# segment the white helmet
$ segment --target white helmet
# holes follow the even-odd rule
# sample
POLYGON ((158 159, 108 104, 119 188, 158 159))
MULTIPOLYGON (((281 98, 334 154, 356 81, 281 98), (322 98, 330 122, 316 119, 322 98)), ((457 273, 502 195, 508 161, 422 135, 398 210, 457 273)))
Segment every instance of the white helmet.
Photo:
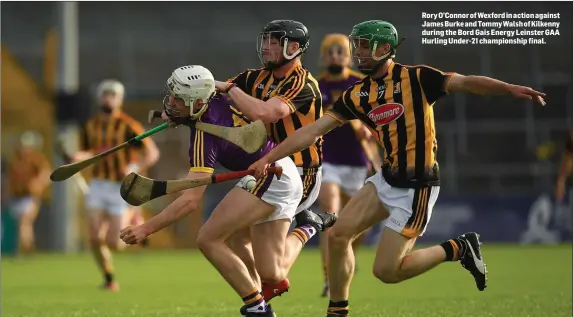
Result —
POLYGON ((20 143, 23 147, 34 148, 38 149, 42 147, 43 142, 43 138, 42 135, 35 131, 25 131, 20 137, 20 143))
POLYGON ((213 74, 206 68, 199 65, 190 65, 177 68, 172 74, 167 81, 167 86, 168 94, 175 97, 180 98, 185 101, 185 106, 190 107, 190 113, 191 119, 196 120, 206 111, 208 103, 215 93, 215 84, 213 74), (196 100, 202 100, 204 104, 201 109, 195 112, 193 106, 196 100))
POLYGON ((125 92, 125 90, 124 86, 120 81, 112 79, 107 79, 105 80, 104 80, 98 85, 97 90, 97 98, 101 98, 104 93, 107 92, 112 92, 123 97, 125 92))

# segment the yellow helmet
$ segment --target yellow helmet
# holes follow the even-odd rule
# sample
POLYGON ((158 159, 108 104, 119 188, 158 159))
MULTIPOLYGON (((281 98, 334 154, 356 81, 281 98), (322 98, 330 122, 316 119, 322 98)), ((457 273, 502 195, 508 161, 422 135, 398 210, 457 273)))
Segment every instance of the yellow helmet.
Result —
POLYGON ((344 34, 335 33, 329 34, 325 36, 322 42, 321 47, 321 58, 327 55, 329 48, 334 45, 338 45, 342 47, 344 51, 344 54, 350 55, 350 44, 348 36, 344 34))

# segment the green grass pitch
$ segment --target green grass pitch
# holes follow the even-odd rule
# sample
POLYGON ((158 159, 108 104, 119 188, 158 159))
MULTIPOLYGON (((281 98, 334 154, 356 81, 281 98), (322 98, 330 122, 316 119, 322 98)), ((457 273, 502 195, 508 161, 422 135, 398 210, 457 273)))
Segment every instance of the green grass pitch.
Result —
MULTIPOLYGON (((198 251, 142 251, 118 254, 115 260, 116 274, 121 286, 120 293, 105 292, 97 288, 102 280, 88 254, 70 255, 39 255, 26 259, 2 259, 1 285, 2 297, 2 316, 39 316, 43 317, 62 316, 122 316, 181 316, 212 317, 239 316, 241 301, 198 251)), ((476 290, 472 277, 457 263, 446 263, 424 275, 396 285, 384 285, 370 274, 374 253, 371 249, 361 249, 358 262, 359 269, 353 282, 350 301, 351 316, 388 317, 479 317, 483 316, 510 317, 550 317, 572 316, 572 249, 570 245, 556 246, 495 246, 484 246, 484 254, 489 270, 489 286, 483 293, 476 290)), ((322 285, 322 275, 317 250, 309 249, 302 253, 290 274, 291 291, 271 301, 277 316, 324 316, 328 300, 319 297, 322 285)))

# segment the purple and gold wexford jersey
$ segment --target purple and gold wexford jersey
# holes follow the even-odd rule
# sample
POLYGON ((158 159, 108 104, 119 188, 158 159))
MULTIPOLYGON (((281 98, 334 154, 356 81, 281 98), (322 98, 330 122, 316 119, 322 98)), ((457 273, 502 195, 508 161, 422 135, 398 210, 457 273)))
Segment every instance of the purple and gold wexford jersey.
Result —
MULTIPOLYGON (((350 124, 346 124, 342 126, 334 129, 323 136, 323 161, 329 164, 351 166, 366 166, 368 161, 363 149, 357 140, 354 130, 350 124)), ((345 90, 364 77, 364 75, 351 70, 344 74, 343 78, 332 79, 326 74, 319 76, 318 81, 323 100, 323 103, 325 111, 331 108, 334 103, 345 90)))
MULTIPOLYGON (((261 158, 272 149, 275 145, 271 140, 267 140, 267 143, 255 153, 249 154, 234 144, 227 141, 191 127, 189 155, 190 172, 213 173, 217 162, 228 170, 235 171, 246 170, 252 164, 261 158)), ((237 127, 247 125, 246 121, 242 119, 242 115, 239 111, 232 107, 230 100, 219 95, 213 98, 209 103, 208 109, 204 112, 199 121, 216 125, 230 127, 237 127)), ((260 197, 266 190, 269 186, 273 178, 271 177, 261 179, 262 186, 257 186, 257 191, 255 194, 260 197)))

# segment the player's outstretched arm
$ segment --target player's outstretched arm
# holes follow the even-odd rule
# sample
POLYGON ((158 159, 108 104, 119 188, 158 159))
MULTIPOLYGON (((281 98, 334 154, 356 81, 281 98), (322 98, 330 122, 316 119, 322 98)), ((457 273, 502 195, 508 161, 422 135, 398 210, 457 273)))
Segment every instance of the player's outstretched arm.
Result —
POLYGON ((543 106, 545 105, 544 98, 545 94, 537 91, 529 87, 510 84, 496 79, 485 76, 476 76, 472 75, 466 76, 458 74, 453 74, 450 80, 447 88, 449 92, 459 91, 482 95, 492 95, 507 94, 522 99, 528 99, 533 100, 543 106))
POLYGON ((235 106, 248 118, 252 120, 260 120, 266 123, 274 122, 290 114, 291 110, 288 104, 279 98, 274 97, 265 102, 249 95, 232 83, 222 82, 215 81, 215 84, 218 91, 229 94, 235 106))
MULTIPOLYGON (((160 213, 139 226, 129 226, 121 230, 120 237, 126 244, 136 244, 140 243, 148 236, 172 224, 198 209, 199 205, 207 186, 202 186, 200 187, 192 188, 184 191, 181 195, 160 213)), ((212 175, 209 173, 203 173, 189 172, 188 178, 197 178, 212 175)))
POLYGON ((312 124, 303 127, 297 130, 258 161, 251 165, 249 169, 256 170, 255 177, 259 178, 265 175, 268 165, 290 155, 301 151, 307 148, 317 141, 317 139, 335 128, 339 125, 339 121, 330 116, 322 116, 321 118, 312 124))

